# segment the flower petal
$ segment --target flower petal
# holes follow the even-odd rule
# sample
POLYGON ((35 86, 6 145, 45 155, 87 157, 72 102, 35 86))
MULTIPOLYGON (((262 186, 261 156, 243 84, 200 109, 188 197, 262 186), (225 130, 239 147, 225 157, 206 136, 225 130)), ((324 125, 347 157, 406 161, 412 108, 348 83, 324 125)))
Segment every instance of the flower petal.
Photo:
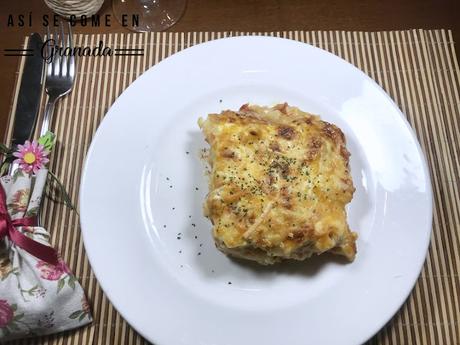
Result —
POLYGON ((20 164, 20 170, 21 168, 24 172, 29 173, 30 173, 31 169, 32 171, 32 166, 24 163, 22 164, 20 164))

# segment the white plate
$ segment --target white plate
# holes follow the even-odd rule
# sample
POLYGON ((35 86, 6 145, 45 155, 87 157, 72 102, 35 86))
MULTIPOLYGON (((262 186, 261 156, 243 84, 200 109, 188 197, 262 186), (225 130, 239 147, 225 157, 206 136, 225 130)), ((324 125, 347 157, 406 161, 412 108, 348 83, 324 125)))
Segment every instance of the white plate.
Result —
POLYGON ((93 269, 106 294, 123 317, 142 335, 156 344, 266 344, 354 344, 363 342, 379 330, 399 308, 411 291, 423 264, 430 236, 432 214, 431 189, 426 163, 413 132, 399 110, 383 90, 364 74, 338 57, 303 43, 269 37, 241 37, 213 41, 192 47, 176 54, 152 68, 132 84, 113 105, 98 130, 88 154, 81 186, 81 221, 85 246, 93 269), (359 233, 357 258, 353 263, 346 264, 329 256, 269 267, 232 261, 214 248, 210 222, 202 216, 202 203, 207 192, 207 181, 199 150, 207 146, 197 125, 198 117, 226 109, 236 109, 245 102, 269 105, 284 101, 320 116, 344 129, 351 155, 351 166, 356 193, 348 209, 350 227, 359 233))

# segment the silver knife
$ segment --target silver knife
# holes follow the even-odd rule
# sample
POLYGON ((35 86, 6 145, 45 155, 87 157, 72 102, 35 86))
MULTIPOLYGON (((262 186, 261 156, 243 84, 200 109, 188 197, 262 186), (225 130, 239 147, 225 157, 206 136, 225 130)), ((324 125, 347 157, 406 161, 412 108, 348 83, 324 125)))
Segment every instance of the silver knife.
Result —
MULTIPOLYGON (((37 117, 41 99, 43 76, 43 69, 44 61, 41 54, 43 43, 41 36, 36 33, 32 33, 29 38, 27 47, 28 51, 28 55, 26 56, 21 81, 14 118, 14 123, 12 139, 12 147, 14 150, 17 145, 22 144, 31 138, 35 127, 37 117)), ((12 173, 18 168, 11 163, 9 173, 12 173)))

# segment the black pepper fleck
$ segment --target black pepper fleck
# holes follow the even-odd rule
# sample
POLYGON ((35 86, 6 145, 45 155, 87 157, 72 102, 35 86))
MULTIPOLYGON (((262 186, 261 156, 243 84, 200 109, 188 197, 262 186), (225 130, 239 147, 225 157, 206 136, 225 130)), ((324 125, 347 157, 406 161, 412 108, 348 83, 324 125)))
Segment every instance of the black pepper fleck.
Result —
POLYGON ((166 177, 166 180, 169 181, 170 180, 169 177, 166 177))
POLYGON ((222 99, 221 100, 220 98, 219 103, 222 103, 222 99))
POLYGON ((228 284, 229 285, 231 285, 233 283, 229 281, 228 284))
POLYGON ((172 188, 174 186, 171 185, 168 187, 172 188))
POLYGON ((189 153, 187 150, 186 152, 187 156, 189 153))
POLYGON ((162 226, 165 228, 168 226, 164 225, 162 226))
POLYGON ((195 239, 199 238, 196 236, 195 236, 194 235, 195 239))
POLYGON ((173 207, 172 210, 175 210, 175 207, 173 207))
POLYGON ((202 247, 204 245, 202 243, 198 246, 202 247))
POLYGON ((198 191, 200 189, 197 187, 194 188, 198 191))
POLYGON ((200 256, 201 254, 201 252, 198 252, 197 255, 200 256))
POLYGON ((177 252, 180 254, 183 252, 180 250, 177 252))
POLYGON ((177 236, 177 240, 180 240, 182 238, 179 236, 177 236))
POLYGON ((196 224, 194 223, 190 224, 194 227, 196 227, 196 224))

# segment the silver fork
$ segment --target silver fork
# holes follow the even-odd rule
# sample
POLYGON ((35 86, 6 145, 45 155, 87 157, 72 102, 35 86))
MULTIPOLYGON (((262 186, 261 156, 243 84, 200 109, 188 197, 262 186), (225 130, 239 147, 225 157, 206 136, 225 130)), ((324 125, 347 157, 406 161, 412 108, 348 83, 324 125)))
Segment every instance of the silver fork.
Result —
MULTIPOLYGON (((50 128, 55 107, 56 104, 59 99, 70 92, 73 86, 75 78, 75 71, 76 67, 75 58, 71 53, 70 56, 62 56, 58 54, 54 54, 53 59, 48 62, 45 83, 45 90, 48 96, 40 132, 40 136, 46 134, 50 128)), ((64 25, 60 21, 59 29, 60 33, 59 34, 57 28, 52 38, 55 40, 54 44, 60 46, 64 51, 67 47, 71 52, 73 49, 72 34, 70 23, 69 23, 67 36, 64 32, 64 25)), ((42 208, 41 206, 37 217, 38 225, 41 226, 41 214, 42 208)), ((51 52, 51 48, 47 42, 47 57, 49 57, 51 52)), ((51 39, 49 28, 47 26, 47 40, 51 39)))
MULTIPOLYGON (((54 54, 52 60, 48 62, 45 84, 45 88, 48 98, 45 108, 44 116, 40 132, 40 136, 46 134, 50 127, 56 103, 62 97, 70 92, 73 86, 75 78, 75 57, 71 54, 68 56, 62 56, 58 54, 54 54)), ((66 36, 64 30, 64 26, 61 21, 59 27, 60 34, 56 28, 53 38, 55 42, 55 45, 59 45, 64 50, 73 50, 72 35, 70 23, 68 25, 68 32, 66 36)), ((50 46, 48 44, 47 49, 48 56, 50 56, 51 50, 50 46)), ((47 29, 47 40, 51 38, 48 26, 47 29)))

